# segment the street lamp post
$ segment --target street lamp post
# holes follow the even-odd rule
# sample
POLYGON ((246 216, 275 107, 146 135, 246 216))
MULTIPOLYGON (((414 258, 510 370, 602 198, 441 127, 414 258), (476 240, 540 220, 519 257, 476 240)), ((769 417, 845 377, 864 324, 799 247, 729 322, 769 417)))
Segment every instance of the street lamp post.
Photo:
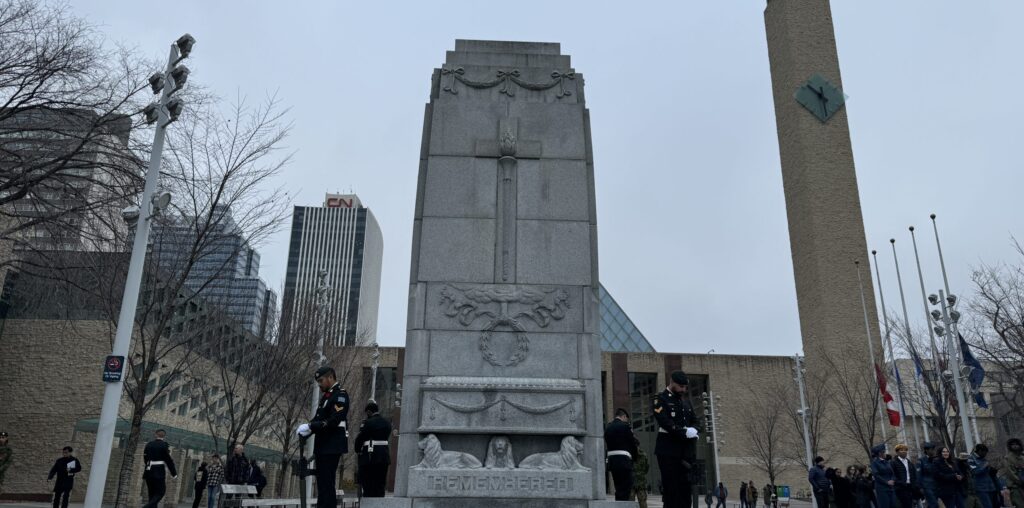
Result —
POLYGON ((959 312, 950 309, 957 303, 957 298, 953 295, 946 295, 943 290, 939 290, 938 296, 930 294, 929 299, 933 306, 941 306, 941 313, 937 310, 933 310, 931 315, 936 322, 941 322, 944 326, 934 326, 936 334, 946 339, 950 365, 948 366, 954 381, 955 392, 964 440, 967 452, 971 452, 974 447, 974 437, 968 419, 965 397, 961 380, 959 356, 957 350, 959 346, 956 334, 955 324, 959 317, 959 312))
POLYGON ((379 360, 381 355, 379 349, 379 345, 374 341, 373 346, 371 372, 372 379, 371 384, 370 402, 376 402, 376 385, 377 387, 376 379, 379 366, 379 360))
MULTIPOLYGON (((328 305, 328 298, 330 287, 327 281, 328 273, 327 269, 321 269, 318 273, 318 284, 316 290, 316 299, 315 303, 317 326, 317 362, 318 368, 324 366, 326 362, 326 357, 324 353, 327 321, 326 316, 326 309, 328 305)), ((312 394, 311 418, 315 417, 320 397, 320 386, 314 379, 312 394)), ((317 437, 313 436, 306 440, 306 449, 304 453, 308 456, 313 456, 314 441, 317 437)), ((308 475, 304 478, 306 492, 312 492, 312 476, 308 475)), ((307 504, 310 501, 307 495, 307 504)))
MULTIPOLYGON (((799 355, 794 355, 795 367, 795 380, 797 381, 800 400, 800 407, 797 412, 801 418, 806 462, 809 468, 813 467, 812 460, 812 450, 809 432, 809 408, 806 402, 805 386, 803 375, 805 371, 803 367, 803 358, 799 355)), ((817 508, 815 497, 811 496, 812 507, 817 508)))
POLYGON ((701 394, 704 402, 704 408, 705 420, 711 430, 711 434, 710 439, 713 446, 713 451, 715 467, 715 479, 713 485, 717 485, 720 480, 720 465, 719 456, 720 450, 719 446, 724 442, 719 439, 718 427, 721 421, 720 407, 715 408, 717 403, 720 406, 721 398, 720 396, 716 398, 712 392, 705 392, 701 394))
MULTIPOLYGON (((160 93, 159 99, 145 108, 144 112, 147 123, 156 123, 150 161, 146 172, 143 192, 138 210, 126 209, 124 213, 126 219, 137 218, 132 249, 111 356, 123 371, 130 354, 131 341, 140 291, 151 220, 169 201, 169 195, 164 194, 154 199, 159 176, 166 127, 177 119, 183 108, 183 101, 171 96, 185 85, 189 71, 186 66, 178 64, 191 53, 195 40, 191 35, 185 34, 171 45, 167 64, 163 73, 156 73, 148 79, 154 93, 160 93)), ((102 503, 120 403, 123 392, 123 377, 119 373, 106 382, 84 506, 99 507, 102 503)))

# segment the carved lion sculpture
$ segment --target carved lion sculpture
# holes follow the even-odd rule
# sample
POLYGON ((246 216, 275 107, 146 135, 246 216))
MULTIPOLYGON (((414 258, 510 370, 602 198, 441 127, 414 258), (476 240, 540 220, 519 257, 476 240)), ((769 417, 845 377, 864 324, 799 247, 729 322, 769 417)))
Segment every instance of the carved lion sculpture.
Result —
POLYGON ((442 450, 441 445, 437 437, 433 434, 430 434, 418 442, 419 449, 423 451, 424 456, 422 461, 414 467, 418 468, 437 469, 441 469, 445 468, 452 469, 464 469, 481 468, 482 464, 478 459, 468 453, 453 451, 446 451, 442 450))
POLYGON ((489 443, 487 456, 485 462, 485 467, 489 469, 512 469, 516 467, 510 441, 507 436, 493 436, 489 443))
POLYGON ((519 464, 519 468, 524 469, 555 470, 589 470, 580 463, 579 457, 583 450, 583 444, 571 436, 566 436, 561 442, 561 446, 558 452, 537 453, 527 457, 519 464))

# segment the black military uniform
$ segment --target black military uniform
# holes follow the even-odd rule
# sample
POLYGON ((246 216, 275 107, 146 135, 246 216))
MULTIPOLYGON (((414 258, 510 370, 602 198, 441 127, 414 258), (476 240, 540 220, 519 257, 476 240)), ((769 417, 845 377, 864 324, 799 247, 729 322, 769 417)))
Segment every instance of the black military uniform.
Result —
MULTIPOLYGON (((314 443, 314 451, 317 486, 317 508, 336 508, 336 485, 337 469, 342 455, 348 452, 347 427, 347 417, 350 403, 348 393, 336 383, 331 388, 323 393, 314 417, 309 423, 309 428, 315 436, 314 443)), ((328 366, 316 370, 315 379, 334 373, 328 366)))
POLYGON ((630 501, 634 481, 633 474, 633 459, 638 456, 637 449, 637 441, 628 422, 617 418, 621 415, 628 418, 628 413, 622 408, 616 410, 616 418, 606 425, 604 437, 606 446, 607 462, 607 469, 612 475, 615 488, 615 501, 630 501))
POLYGON ((71 450, 68 448, 68 455, 60 458, 56 460, 48 475, 48 480, 57 478, 53 490, 54 493, 53 502, 53 508, 67 508, 70 494, 74 484, 74 475, 82 470, 82 468, 79 460, 70 454, 71 450))
POLYGON ((385 497, 386 481, 390 459, 389 446, 388 442, 392 429, 390 422, 379 414, 379 409, 376 403, 371 402, 366 405, 367 418, 361 425, 355 441, 355 445, 358 455, 358 475, 363 497, 385 497))
POLYGON ((149 495, 149 500, 142 508, 157 508, 166 491, 166 474, 168 470, 173 478, 177 476, 176 468, 170 453, 168 444, 159 436, 145 445, 144 452, 145 470, 143 477, 146 482, 149 495))
MULTIPOLYGON (((697 437, 687 438, 687 428, 698 429, 699 420, 686 394, 676 394, 667 388, 653 399, 653 413, 659 426, 655 450, 662 479, 663 503, 664 508, 690 508, 692 504, 693 465, 696 459, 697 437)), ((688 380, 683 372, 677 371, 671 374, 672 381, 680 385, 688 385, 688 380)))

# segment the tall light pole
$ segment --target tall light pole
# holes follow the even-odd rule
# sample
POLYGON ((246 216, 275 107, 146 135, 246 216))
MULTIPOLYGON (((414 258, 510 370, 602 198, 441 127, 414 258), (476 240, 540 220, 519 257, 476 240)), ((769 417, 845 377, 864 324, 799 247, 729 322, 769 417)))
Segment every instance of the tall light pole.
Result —
MULTIPOLYGON (((800 408, 796 411, 801 418, 804 443, 805 447, 805 458, 809 468, 814 467, 812 463, 813 455, 809 433, 809 408, 806 402, 805 386, 803 375, 805 371, 803 364, 803 358, 799 355, 794 355, 795 364, 794 368, 800 399, 800 408)), ((812 507, 817 508, 814 496, 811 496, 812 507)))
POLYGON ((189 74, 188 68, 178 63, 190 55, 195 39, 186 33, 171 45, 165 72, 153 74, 149 79, 154 94, 159 93, 159 99, 145 108, 144 112, 147 123, 156 123, 150 161, 146 172, 143 192, 138 210, 128 207, 123 214, 127 221, 137 217, 131 256, 111 355, 106 359, 104 377, 106 382, 84 506, 98 507, 102 504, 121 398, 123 393, 123 373, 130 350, 152 217, 168 205, 170 196, 165 193, 154 199, 159 176, 166 127, 178 118, 185 104, 179 99, 171 96, 183 87, 189 74))
MULTIPOLYGON (((326 357, 324 353, 326 329, 327 325, 326 312, 329 297, 330 287, 327 281, 328 273, 327 269, 321 269, 318 273, 318 284, 316 290, 316 299, 315 304, 317 325, 317 362, 318 368, 323 366, 326 362, 326 357)), ((314 379, 312 392, 311 419, 315 417, 321 393, 319 385, 314 379)), ((305 453, 308 457, 313 455, 315 435, 307 440, 305 453)), ((307 493, 312 492, 312 476, 307 475, 304 480, 307 493)), ((310 501, 307 495, 307 503, 310 501)))
POLYGON ((379 350, 379 345, 374 341, 373 346, 371 372, 372 377, 370 399, 371 402, 376 402, 376 379, 379 366, 379 361, 381 354, 379 350))
POLYGON ((716 398, 712 392, 703 392, 702 397, 705 408, 704 410, 705 420, 711 430, 711 441, 713 446, 713 450, 715 466, 715 480, 713 484, 717 485, 721 478, 720 471, 720 463, 719 456, 720 450, 719 445, 723 443, 719 440, 718 431, 718 427, 721 422, 720 408, 716 408, 716 403, 721 404, 721 396, 716 398))
POLYGON ((957 303, 957 298, 953 295, 946 295, 943 290, 939 290, 938 296, 930 294, 929 299, 933 306, 940 306, 942 311, 933 310, 931 315, 936 322, 941 322, 944 326, 935 325, 934 330, 936 334, 946 339, 949 359, 950 363, 949 367, 953 378, 962 430, 965 439, 966 451, 971 452, 974 447, 974 437, 968 419, 966 404, 960 373, 960 363, 957 351, 959 346, 955 331, 955 323, 959 317, 959 313, 955 310, 951 312, 952 307, 957 303))

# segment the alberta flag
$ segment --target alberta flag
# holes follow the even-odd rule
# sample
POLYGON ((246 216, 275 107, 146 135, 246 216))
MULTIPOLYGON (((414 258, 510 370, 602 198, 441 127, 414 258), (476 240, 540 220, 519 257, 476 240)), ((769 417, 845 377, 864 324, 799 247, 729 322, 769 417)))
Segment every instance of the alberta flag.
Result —
POLYGON ((964 362, 964 365, 970 369, 968 379, 971 391, 974 395, 975 401, 978 407, 983 408, 989 408, 982 394, 978 391, 984 379, 985 372, 980 362, 976 359, 962 335, 959 335, 959 339, 962 357, 964 362))
POLYGON ((875 368, 879 389, 886 407, 890 424, 892 426, 898 427, 900 424, 900 413, 897 405, 892 396, 888 391, 886 377, 876 362, 875 368))

